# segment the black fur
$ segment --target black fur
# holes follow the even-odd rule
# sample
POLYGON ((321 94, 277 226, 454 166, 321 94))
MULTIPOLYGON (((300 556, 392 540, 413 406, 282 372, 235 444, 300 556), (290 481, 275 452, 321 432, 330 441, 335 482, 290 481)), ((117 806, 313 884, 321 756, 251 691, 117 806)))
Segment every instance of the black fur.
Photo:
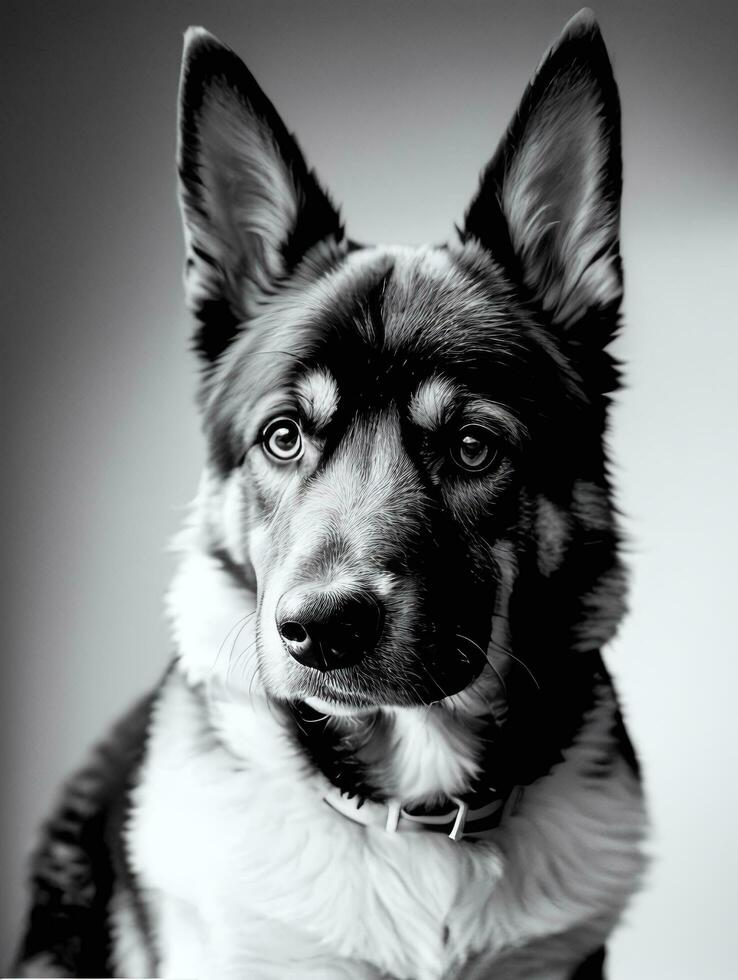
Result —
POLYGON ((606 949, 602 947, 587 957, 572 975, 571 980, 604 980, 605 976, 604 970, 606 955, 606 949))
POLYGON ((137 888, 122 845, 121 832, 127 813, 129 792, 134 784, 145 749, 150 713, 157 692, 153 692, 132 708, 94 752, 89 763, 67 782, 56 808, 44 827, 41 845, 31 861, 30 919, 10 976, 36 975, 20 971, 35 966, 39 976, 43 970, 54 970, 53 975, 75 977, 113 976, 109 905, 115 881, 125 883, 135 903, 135 911, 144 935, 152 934, 144 904, 137 900, 137 888))

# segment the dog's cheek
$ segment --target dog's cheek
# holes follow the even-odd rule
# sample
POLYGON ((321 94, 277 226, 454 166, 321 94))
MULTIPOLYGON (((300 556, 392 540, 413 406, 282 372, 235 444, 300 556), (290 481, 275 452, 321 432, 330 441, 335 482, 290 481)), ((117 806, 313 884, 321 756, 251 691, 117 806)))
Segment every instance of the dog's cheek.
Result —
POLYGON ((264 594, 268 581, 278 575, 287 560, 295 533, 296 517, 298 506, 294 485, 283 487, 278 499, 272 499, 269 506, 265 507, 252 496, 248 502, 247 532, 245 538, 245 546, 249 561, 254 570, 258 594, 264 594))
POLYGON ((248 558, 248 551, 245 545, 248 519, 248 503, 244 492, 240 470, 235 470, 223 478, 210 469, 206 469, 202 475, 195 506, 198 524, 206 538, 202 544, 210 551, 223 553, 235 564, 241 567, 246 580, 252 580, 253 574, 248 558))
POLYGON ((239 470, 234 470, 226 481, 223 487, 221 509, 221 531, 223 543, 229 555, 242 566, 249 564, 247 551, 245 544, 248 535, 247 518, 247 504, 245 499, 242 475, 239 470))
POLYGON ((250 527, 248 535, 248 547, 249 559, 254 571, 257 584, 264 581, 265 572, 268 561, 270 541, 266 526, 261 523, 259 524, 254 524, 250 527))
POLYGON ((451 522, 450 547, 444 548, 443 563, 440 572, 453 593, 457 593, 460 612, 470 613, 469 607, 483 606, 485 615, 493 606, 499 570, 495 547, 501 539, 509 537, 511 527, 516 527, 518 522, 510 513, 509 494, 503 496, 504 490, 497 481, 472 480, 460 481, 446 489, 444 500, 451 522))
POLYGON ((288 472, 276 469, 270 465, 259 448, 255 446, 246 457, 241 478, 242 511, 245 516, 241 521, 242 539, 248 560, 254 571, 255 585, 262 591, 267 570, 276 564, 282 546, 281 537, 289 531, 290 509, 282 505, 291 498, 290 485, 296 478, 288 472), (278 509, 280 514, 277 520, 278 509))

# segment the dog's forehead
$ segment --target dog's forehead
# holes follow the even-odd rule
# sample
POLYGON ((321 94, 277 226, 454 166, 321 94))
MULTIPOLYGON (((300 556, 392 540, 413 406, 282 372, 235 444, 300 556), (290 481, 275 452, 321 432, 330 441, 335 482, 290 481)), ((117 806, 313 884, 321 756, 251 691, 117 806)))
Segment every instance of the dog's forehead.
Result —
POLYGON ((310 288, 305 297, 306 320, 321 352, 341 356, 348 364, 369 356, 395 374, 400 364, 412 365, 417 372, 435 373, 442 365, 448 372, 468 365, 471 358, 509 351, 513 334, 519 344, 525 318, 514 289, 489 254, 476 247, 394 247, 363 248, 351 254, 310 288))
POLYGON ((475 337, 483 341, 490 339, 495 328, 510 322, 512 294, 499 269, 481 250, 443 247, 395 247, 360 249, 351 255, 325 282, 327 301, 324 308, 329 315, 331 305, 339 315, 343 312, 353 325, 366 330, 366 340, 396 355, 409 348, 414 355, 437 348, 452 357, 455 345, 464 351, 475 337))
POLYGON ((450 394, 446 378, 478 388, 529 345, 530 324, 512 286, 490 256, 479 248, 461 246, 428 248, 393 247, 358 250, 314 285, 307 301, 312 339, 312 357, 307 359, 305 369, 313 372, 305 387, 315 388, 312 398, 326 398, 325 371, 339 382, 340 389, 402 401, 415 400, 420 414, 427 415, 450 394))
POLYGON ((473 275, 463 256, 446 249, 434 249, 398 257, 384 295, 383 312, 385 328, 385 344, 389 350, 400 352, 405 349, 440 348, 451 358, 456 350, 464 353, 475 339, 483 343, 493 339, 494 329, 510 317, 510 297, 502 287, 502 279, 496 277, 491 261, 484 280, 473 275))

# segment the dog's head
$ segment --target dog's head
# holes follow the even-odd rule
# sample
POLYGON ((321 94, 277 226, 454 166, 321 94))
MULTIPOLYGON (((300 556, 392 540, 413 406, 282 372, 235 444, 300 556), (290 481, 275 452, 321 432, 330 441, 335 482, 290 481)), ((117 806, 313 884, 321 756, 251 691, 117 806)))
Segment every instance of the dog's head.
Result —
POLYGON ((237 55, 202 30, 188 32, 182 78, 179 163, 187 245, 186 297, 197 322, 195 346, 203 367, 201 403, 210 456, 199 507, 206 543, 257 596, 255 647, 261 679, 273 696, 356 706, 431 703, 464 689, 481 673, 494 650, 545 659, 600 645, 609 637, 621 612, 621 577, 602 446, 608 395, 618 381, 606 347, 616 331, 622 283, 618 244, 620 165, 618 98, 605 48, 592 18, 579 14, 545 58, 488 167, 454 242, 439 248, 362 247, 346 238, 339 216, 273 107, 237 55))

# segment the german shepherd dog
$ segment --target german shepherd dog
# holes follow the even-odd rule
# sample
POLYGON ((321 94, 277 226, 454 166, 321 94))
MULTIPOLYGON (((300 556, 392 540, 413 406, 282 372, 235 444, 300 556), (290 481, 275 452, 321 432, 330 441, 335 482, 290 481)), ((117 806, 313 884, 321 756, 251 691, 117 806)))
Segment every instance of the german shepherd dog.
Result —
POLYGON ((618 237, 621 178, 618 95, 605 47, 592 15, 584 11, 570 22, 535 74, 452 242, 440 247, 368 247, 346 238, 339 215, 273 107, 238 57, 201 28, 188 31, 181 84, 179 170, 187 249, 186 289, 202 371, 200 401, 209 452, 199 491, 178 545, 179 565, 167 602, 177 656, 156 691, 133 710, 68 786, 34 859, 32 912, 15 970, 24 976, 137 976, 212 980, 285 979, 602 978, 605 942, 640 880, 645 819, 637 765, 601 654, 624 612, 624 577, 603 440, 618 369, 607 348, 617 331, 622 282, 618 237))

